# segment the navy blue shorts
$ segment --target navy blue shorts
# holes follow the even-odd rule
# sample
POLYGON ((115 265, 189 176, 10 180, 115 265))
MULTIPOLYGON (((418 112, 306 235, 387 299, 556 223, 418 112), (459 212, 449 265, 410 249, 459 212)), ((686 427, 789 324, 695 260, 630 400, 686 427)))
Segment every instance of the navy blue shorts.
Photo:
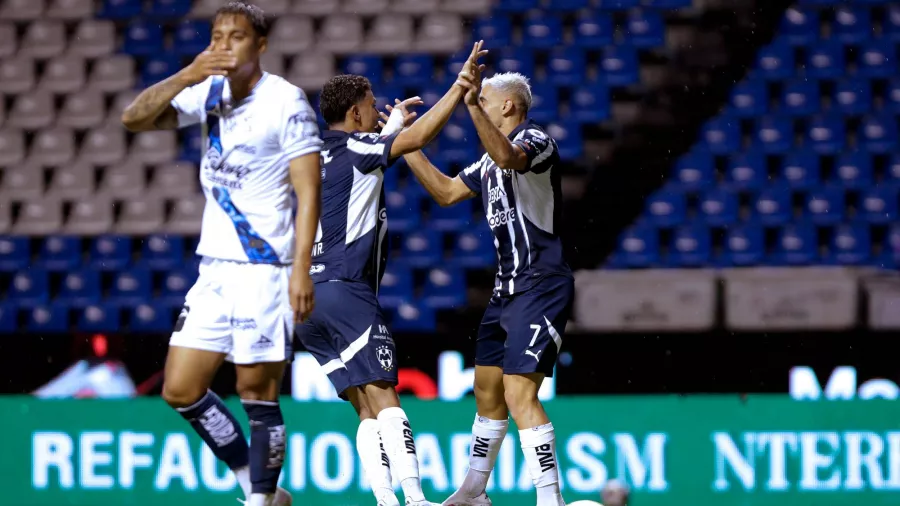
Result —
POLYGON ((341 398, 346 400, 345 389, 380 381, 395 385, 398 381, 397 358, 395 345, 374 291, 364 283, 348 281, 331 281, 315 284, 315 308, 307 321, 295 328, 299 340, 309 353, 313 355, 326 373, 341 398))
POLYGON ((506 297, 493 296, 483 316, 476 342, 476 365, 502 367, 504 374, 519 374, 542 373, 551 378, 561 346, 574 297, 574 279, 568 276, 554 275, 543 279, 528 291, 506 297))

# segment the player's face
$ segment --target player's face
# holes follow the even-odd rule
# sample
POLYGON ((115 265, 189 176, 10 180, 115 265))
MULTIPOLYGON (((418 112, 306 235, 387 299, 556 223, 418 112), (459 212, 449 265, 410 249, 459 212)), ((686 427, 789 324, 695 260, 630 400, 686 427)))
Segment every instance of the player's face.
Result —
POLYGON ((265 51, 266 43, 265 37, 257 37, 249 19, 242 15, 227 14, 217 17, 214 23, 212 34, 212 40, 215 50, 231 51, 237 61, 237 74, 241 75, 250 72, 259 60, 260 54, 265 51))
POLYGON ((365 132, 375 132, 378 125, 379 116, 375 97, 372 91, 368 90, 363 100, 358 103, 357 106, 359 113, 360 131, 365 132))
POLYGON ((509 102, 508 98, 488 84, 487 86, 483 86, 479 99, 481 105, 488 117, 495 126, 501 127, 506 112, 509 107, 507 103, 509 102))

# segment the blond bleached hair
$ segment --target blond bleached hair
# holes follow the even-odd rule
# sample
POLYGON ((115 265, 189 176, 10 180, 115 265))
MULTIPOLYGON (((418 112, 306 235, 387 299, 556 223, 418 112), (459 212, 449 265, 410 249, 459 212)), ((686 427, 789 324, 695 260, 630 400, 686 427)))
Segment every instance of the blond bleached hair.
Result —
POLYGON ((525 109, 526 114, 530 108, 532 103, 532 98, 531 87, 529 83, 529 78, 517 72, 507 72, 493 75, 493 76, 484 80, 482 86, 488 85, 497 90, 511 95, 520 102, 525 109))

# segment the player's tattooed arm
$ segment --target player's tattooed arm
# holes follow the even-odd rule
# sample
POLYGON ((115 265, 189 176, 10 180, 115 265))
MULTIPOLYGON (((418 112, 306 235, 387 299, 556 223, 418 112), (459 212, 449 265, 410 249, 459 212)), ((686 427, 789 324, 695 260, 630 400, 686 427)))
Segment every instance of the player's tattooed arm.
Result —
POLYGON ((477 194, 467 187, 460 177, 450 178, 433 165, 421 151, 418 151, 404 155, 404 159, 416 178, 437 203, 444 207, 452 205, 473 197, 477 194))
POLYGON ((132 103, 128 105, 123 113, 121 120, 123 124, 128 130, 133 132, 174 129, 178 127, 178 115, 176 110, 171 104, 173 99, 188 86, 187 81, 177 74, 146 89, 138 95, 132 103))

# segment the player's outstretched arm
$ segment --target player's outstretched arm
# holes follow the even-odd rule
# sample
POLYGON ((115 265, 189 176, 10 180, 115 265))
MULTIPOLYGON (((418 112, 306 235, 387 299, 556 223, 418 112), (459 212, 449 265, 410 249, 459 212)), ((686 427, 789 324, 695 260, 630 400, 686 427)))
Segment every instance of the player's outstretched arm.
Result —
POLYGON ((499 168, 509 170, 520 171, 527 170, 529 166, 529 158, 522 148, 512 142, 490 120, 477 100, 473 104, 468 102, 469 98, 467 94, 466 103, 479 137, 486 151, 499 168))
POLYGON ((320 153, 316 151, 290 160, 290 176, 297 200, 297 210, 295 220, 295 254, 290 286, 290 298, 296 321, 304 320, 312 311, 314 304, 314 288, 309 273, 312 262, 312 250, 320 218, 321 182, 320 153))
POLYGON ((433 165, 421 151, 405 154, 404 159, 419 182, 439 205, 446 207, 475 196, 476 194, 462 181, 460 177, 450 178, 433 165))

